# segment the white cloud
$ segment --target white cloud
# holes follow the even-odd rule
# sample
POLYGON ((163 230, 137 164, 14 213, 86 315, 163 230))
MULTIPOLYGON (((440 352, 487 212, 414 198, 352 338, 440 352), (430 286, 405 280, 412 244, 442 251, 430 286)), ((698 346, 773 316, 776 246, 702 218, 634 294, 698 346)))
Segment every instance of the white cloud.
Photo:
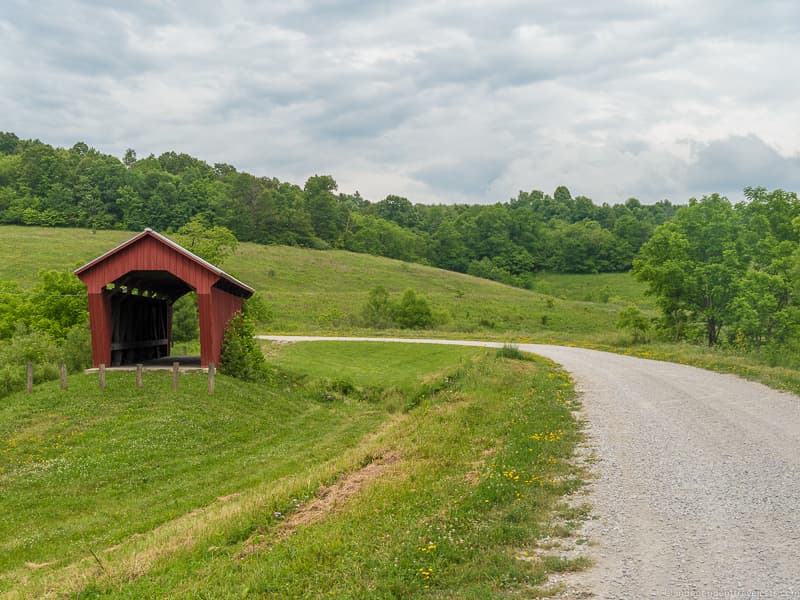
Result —
POLYGON ((494 2, 377 2, 343 1, 134 3, 124 9, 116 2, 37 2, 37 8, 10 1, 0 8, 0 128, 65 146, 80 139, 119 156, 129 145, 142 154, 175 150, 300 183, 312 173, 331 173, 342 188, 376 199, 395 192, 417 201, 493 202, 507 199, 521 189, 553 189, 561 183, 598 201, 621 201, 632 195, 651 202, 666 197, 678 201, 713 190, 738 196, 744 184, 797 188, 800 116, 796 108, 800 82, 789 69, 800 48, 800 4, 785 0, 758 2, 619 1, 605 3, 498 0, 494 2))

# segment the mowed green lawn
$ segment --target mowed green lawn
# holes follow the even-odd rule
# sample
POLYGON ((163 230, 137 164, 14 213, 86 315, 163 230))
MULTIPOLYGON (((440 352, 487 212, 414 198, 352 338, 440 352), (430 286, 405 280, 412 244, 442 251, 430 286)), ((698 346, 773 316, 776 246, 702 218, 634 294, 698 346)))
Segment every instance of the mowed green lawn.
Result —
MULTIPOLYGON (((396 297, 411 287, 428 298, 438 319, 437 327, 427 334, 442 336, 464 335, 483 338, 552 341, 599 340, 614 331, 619 311, 634 299, 628 274, 614 275, 611 280, 628 289, 606 302, 587 302, 582 295, 561 292, 565 286, 552 283, 569 276, 546 276, 557 297, 515 288, 494 282, 430 267, 378 257, 341 251, 321 251, 285 246, 265 246, 243 243, 235 255, 227 259, 221 266, 257 289, 272 308, 272 319, 260 328, 263 332, 288 333, 370 332, 359 325, 359 317, 371 289, 380 284, 396 297)), ((25 288, 33 285, 37 271, 42 268, 73 269, 133 235, 127 232, 83 230, 2 226, 0 230, 0 280, 16 281, 25 288)), ((582 280, 587 288, 594 286, 592 275, 582 280)), ((598 276, 601 288, 606 285, 607 276, 598 276)))
POLYGON ((148 373, 143 390, 134 389, 132 373, 110 373, 108 390, 100 391, 94 375, 71 376, 68 393, 51 384, 38 385, 34 393, 9 395, 0 406, 0 589, 18 599, 46 595, 127 598, 154 597, 180 598, 426 596, 434 589, 443 595, 480 598, 512 596, 545 583, 548 572, 581 568, 584 563, 564 561, 537 547, 538 538, 552 533, 550 519, 562 495, 581 483, 568 461, 580 433, 571 412, 575 397, 570 379, 547 362, 500 359, 492 351, 420 345, 388 344, 379 351, 364 343, 309 344, 281 347, 273 360, 294 371, 270 385, 247 384, 220 376, 216 395, 208 397, 203 375, 183 375, 178 393, 172 392, 168 374, 148 373), (317 376, 337 372, 359 387, 380 383, 373 373, 387 373, 383 386, 403 386, 403 394, 425 391, 408 410, 396 412, 391 405, 345 393, 322 401, 317 376), (314 511, 315 518, 292 520, 320 502, 318 495, 341 494, 340 501, 314 511), (334 356, 360 363, 365 369, 341 372, 334 356), (544 553, 538 560, 518 561, 519 552, 544 553))
POLYGON ((143 392, 134 388, 133 373, 109 373, 107 390, 99 390, 95 376, 71 375, 69 392, 61 392, 56 383, 39 384, 31 395, 15 394, 0 402, 0 574, 0 590, 11 584, 7 575, 25 573, 25 563, 66 565, 92 550, 100 552, 135 534, 144 533, 199 506, 207 506, 217 498, 301 471, 335 458, 388 417, 381 407, 348 402, 335 406, 308 400, 302 388, 272 388, 219 377, 217 393, 209 398, 204 376, 184 374, 178 393, 172 392, 167 374, 147 374, 143 392))
POLYGON ((273 363, 292 373, 303 374, 322 379, 343 380, 367 387, 407 388, 420 383, 420 373, 426 379, 451 369, 456 365, 463 365, 488 351, 482 348, 417 344, 394 344, 375 342, 328 342, 298 343, 285 345, 277 344, 269 346, 268 354, 274 353, 273 363))

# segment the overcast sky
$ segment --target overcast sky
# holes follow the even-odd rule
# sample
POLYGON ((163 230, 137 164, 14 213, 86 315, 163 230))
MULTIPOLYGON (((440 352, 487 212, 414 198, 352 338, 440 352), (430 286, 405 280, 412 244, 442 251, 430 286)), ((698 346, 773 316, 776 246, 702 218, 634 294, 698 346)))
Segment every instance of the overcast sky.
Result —
POLYGON ((800 189, 800 35, 800 2, 763 0, 535 1, 488 0, 483 2, 338 0, 261 2, 233 1, 3 1, 0 5, 0 129, 67 147, 80 140, 119 157, 130 146, 141 156, 173 150, 301 184, 310 174, 332 174, 342 190, 377 200, 392 192, 418 202, 502 202, 522 190, 541 189, 550 192, 560 183, 597 201, 619 202, 633 195, 648 203, 664 198, 679 201, 716 190, 738 199, 745 185, 800 189))

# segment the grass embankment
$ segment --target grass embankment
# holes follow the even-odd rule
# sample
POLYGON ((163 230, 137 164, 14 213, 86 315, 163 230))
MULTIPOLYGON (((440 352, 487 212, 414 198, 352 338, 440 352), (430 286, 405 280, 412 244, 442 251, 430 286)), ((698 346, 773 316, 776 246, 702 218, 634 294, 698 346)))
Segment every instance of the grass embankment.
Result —
POLYGON ((0 589, 12 597, 35 597, 50 591, 87 597, 290 597, 331 595, 343 597, 404 597, 435 592, 458 597, 497 597, 530 591, 543 583, 548 572, 581 567, 537 552, 536 538, 552 532, 547 520, 562 495, 580 483, 568 461, 579 433, 570 409, 576 407, 569 378, 546 362, 501 359, 487 350, 394 344, 377 352, 367 344, 304 344, 280 349, 278 361, 295 374, 272 385, 245 384, 220 376, 216 396, 206 396, 203 376, 185 375, 177 395, 170 390, 168 374, 148 374, 143 392, 133 389, 131 373, 109 373, 109 388, 102 393, 91 376, 72 376, 67 394, 46 383, 30 395, 14 394, 0 406, 0 515, 0 589), (400 412, 379 394, 362 395, 361 389, 375 389, 383 369, 386 388, 408 394, 423 390, 400 412), (337 363, 343 356, 373 367, 362 372, 341 370, 337 363), (333 378, 351 384, 320 395, 333 378))
POLYGON ((422 381, 435 380, 438 375, 453 367, 454 362, 464 362, 484 350, 472 347, 422 345, 420 349, 411 344, 402 344, 396 349, 389 344, 377 342, 344 343, 339 342, 316 342, 284 345, 276 344, 264 344, 271 362, 289 372, 324 379, 357 382, 361 386, 393 387, 408 388, 417 385, 422 381))

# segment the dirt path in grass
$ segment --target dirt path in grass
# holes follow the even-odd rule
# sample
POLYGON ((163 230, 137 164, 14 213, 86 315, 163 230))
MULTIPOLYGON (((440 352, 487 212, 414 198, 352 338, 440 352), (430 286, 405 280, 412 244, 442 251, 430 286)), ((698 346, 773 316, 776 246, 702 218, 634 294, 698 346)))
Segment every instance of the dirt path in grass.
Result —
MULTIPOLYGON (((572 591, 586 590, 600 598, 800 598, 800 398, 743 379, 687 366, 584 349, 520 343, 519 348, 555 360, 572 374, 582 394, 590 444, 599 459, 589 497, 596 518, 586 525, 596 566, 567 580, 572 591)), ((287 342, 323 340, 409 342, 499 347, 498 343, 473 341, 369 338, 329 338, 290 336, 260 336, 264 339, 287 342)))
POLYGON ((388 468, 399 460, 399 456, 393 452, 374 460, 358 470, 347 474, 332 484, 321 488, 313 499, 302 505, 271 531, 259 531, 246 541, 243 549, 236 557, 240 559, 268 548, 273 544, 290 536, 298 528, 320 521, 337 508, 345 503, 354 495, 359 492, 370 483, 381 476, 388 468))

